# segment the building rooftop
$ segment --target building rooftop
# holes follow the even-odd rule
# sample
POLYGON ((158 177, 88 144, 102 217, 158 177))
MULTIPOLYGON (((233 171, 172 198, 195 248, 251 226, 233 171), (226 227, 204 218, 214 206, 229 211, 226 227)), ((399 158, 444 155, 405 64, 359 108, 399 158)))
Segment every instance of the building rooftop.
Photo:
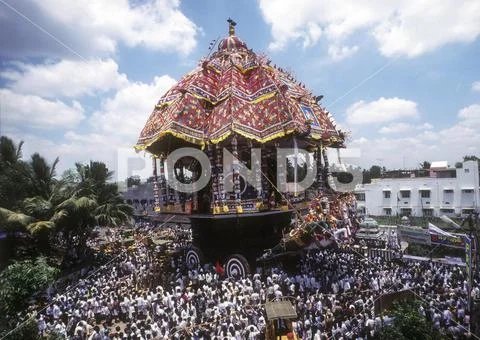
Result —
POLYGON ((446 161, 433 161, 430 166, 430 170, 441 170, 448 169, 448 162, 446 161))

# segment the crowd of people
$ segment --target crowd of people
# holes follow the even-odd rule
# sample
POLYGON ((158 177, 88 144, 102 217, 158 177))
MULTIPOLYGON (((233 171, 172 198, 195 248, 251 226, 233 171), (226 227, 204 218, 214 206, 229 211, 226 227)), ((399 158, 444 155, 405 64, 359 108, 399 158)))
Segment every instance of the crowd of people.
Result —
MULTIPOLYGON (((283 298, 295 303, 298 318, 293 325, 295 333, 302 339, 369 339, 379 332, 381 328, 392 323, 392 318, 375 315, 375 300, 383 293, 412 289, 423 302, 421 313, 432 322, 437 329, 453 338, 464 338, 469 331, 468 288, 463 268, 427 262, 407 263, 400 261, 387 261, 380 257, 368 259, 351 249, 333 249, 311 250, 302 258, 296 273, 286 272, 280 265, 259 269, 244 279, 222 277, 212 264, 196 268, 187 268, 179 248, 187 243, 189 235, 187 230, 176 227, 169 230, 174 239, 171 256, 165 256, 166 248, 145 243, 141 240, 158 231, 152 226, 146 225, 137 233, 135 244, 115 249, 110 255, 111 259, 103 266, 92 271, 65 291, 56 294, 48 306, 35 314, 40 334, 56 332, 70 339, 80 340, 131 339, 263 339, 265 335, 266 318, 264 305, 266 301, 283 298)), ((479 282, 475 280, 470 294, 475 298, 480 298, 479 282)))

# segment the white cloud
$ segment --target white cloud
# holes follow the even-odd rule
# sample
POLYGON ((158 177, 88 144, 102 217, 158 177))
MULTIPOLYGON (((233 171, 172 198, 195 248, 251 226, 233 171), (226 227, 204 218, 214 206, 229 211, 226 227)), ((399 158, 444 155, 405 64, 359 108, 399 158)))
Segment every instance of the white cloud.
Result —
POLYGON ((273 41, 270 45, 270 49, 282 49, 290 42, 296 40, 308 41, 313 30, 321 29, 327 39, 331 42, 338 44, 356 32, 369 32, 376 40, 383 55, 388 56, 399 55, 414 57, 433 50, 446 44, 456 42, 470 42, 477 38, 480 33, 480 3, 475 0, 468 0, 459 2, 454 0, 439 0, 433 5, 429 0, 376 0, 367 2, 350 0, 340 2, 335 2, 323 0, 304 0, 300 7, 296 2, 279 0, 259 0, 259 5, 264 19, 271 27, 273 41))
MULTIPOLYGON (((133 148, 142 128, 158 100, 176 81, 168 75, 155 77, 151 83, 130 82, 125 75, 118 73, 118 65, 112 60, 93 60, 86 62, 65 60, 55 64, 31 65, 19 63, 12 63, 12 68, 1 73, 1 77, 8 79, 7 88, 0 89, 0 101, 2 108, 2 131, 16 140, 24 140, 29 146, 26 150, 26 156, 37 151, 46 155, 50 160, 60 155, 61 161, 59 168, 60 172, 72 166, 76 161, 103 160, 110 169, 117 170, 120 158, 127 155, 129 160, 136 158, 133 148), (69 104, 65 101, 47 97, 75 97, 87 94, 97 96, 108 90, 116 90, 113 94, 102 101, 98 110, 92 113, 88 119, 89 129, 76 130, 78 123, 87 118, 84 109, 78 101, 74 100, 69 104), (50 139, 44 130, 55 129, 68 130, 62 137, 54 133, 50 139), (35 128, 38 132, 32 132, 30 128, 35 128)), ((148 161, 148 168, 143 170, 143 176, 152 172, 148 161)), ((139 168, 138 163, 132 169, 142 169, 142 164, 139 168)))
POLYGON ((480 125, 480 105, 478 104, 474 104, 460 110, 458 114, 458 116, 460 120, 460 124, 461 124, 468 127, 479 127, 480 125))
POLYGON ((417 126, 417 129, 424 130, 429 130, 433 129, 433 125, 427 122, 425 122, 425 123, 419 126, 417 126))
POLYGON ((48 100, 38 96, 17 94, 7 89, 0 89, 0 97, 2 104, 2 121, 11 126, 18 127, 28 127, 48 129, 59 128, 70 128, 76 126, 79 122, 85 118, 84 109, 78 101, 73 101, 70 106, 61 101, 57 100, 48 100))
POLYGON ((21 140, 25 142, 22 150, 23 158, 28 159, 33 153, 38 152, 52 162, 57 157, 61 158, 57 168, 57 174, 60 175, 66 170, 74 167, 75 162, 85 163, 91 160, 104 162, 110 170, 115 171, 115 177, 117 173, 122 173, 124 179, 129 175, 133 174, 132 171, 136 171, 141 174, 143 178, 149 177, 152 173, 151 162, 148 155, 141 153, 137 155, 130 144, 123 142, 124 146, 118 146, 122 144, 122 139, 114 135, 106 135, 99 133, 94 133, 80 134, 73 131, 69 131, 65 133, 62 140, 55 141, 45 137, 29 133, 21 133, 17 131, 13 131, 4 134, 17 142, 21 140))
POLYGON ((371 102, 359 101, 348 107, 346 111, 348 123, 356 125, 389 122, 405 118, 414 118, 418 116, 417 104, 413 101, 402 99, 396 97, 392 98, 387 98, 381 97, 380 99, 371 102))
POLYGON ((401 123, 396 123, 380 128, 379 133, 384 134, 390 134, 401 133, 410 131, 413 127, 411 124, 401 123))
POLYGON ((361 158, 350 161, 355 164, 367 167, 378 163, 378 159, 383 159, 383 164, 388 168, 403 168, 404 164, 406 168, 416 167, 422 161, 448 160, 452 164, 461 160, 466 153, 480 155, 480 132, 476 127, 480 125, 480 105, 474 104, 459 110, 456 121, 449 128, 439 129, 431 128, 428 122, 411 129, 401 137, 359 137, 351 142, 348 147, 361 149, 361 158))
POLYGON ((50 142, 40 137, 32 136, 26 139, 22 137, 26 143, 30 141, 39 146, 38 150, 52 156, 60 155, 61 161, 60 167, 62 171, 72 166, 77 161, 100 160, 106 163, 109 168, 121 174, 130 173, 134 170, 139 172, 144 178, 151 175, 151 163, 150 158, 142 153, 136 155, 133 148, 136 142, 140 132, 158 100, 175 82, 169 75, 155 77, 151 84, 139 82, 130 83, 116 92, 113 96, 103 101, 100 109, 92 114, 88 121, 91 128, 87 133, 71 130, 65 133, 61 142, 57 143, 54 150, 48 150, 50 142))
POLYGON ((191 52, 196 47, 196 38, 199 28, 181 12, 179 0, 149 0, 138 3, 132 4, 127 0, 112 1, 108 0, 100 0, 93 2, 86 0, 80 0, 66 3, 62 0, 33 0, 47 18, 66 27, 75 26, 74 34, 82 40, 89 43, 91 49, 101 52, 115 53, 118 41, 128 46, 144 46, 150 49, 168 51, 172 50, 184 54, 191 52))
POLYGON ((103 133, 110 134, 121 135, 129 138, 128 140, 132 147, 138 137, 140 132, 158 100, 169 88, 175 84, 175 80, 167 75, 156 77, 151 84, 147 84, 140 82, 133 82, 119 90, 113 97, 107 99, 103 102, 99 111, 95 112, 89 120, 89 122, 94 129, 103 133))
POLYGON ((406 123, 393 123, 386 126, 381 127, 378 132, 381 134, 391 134, 406 133, 411 132, 414 130, 421 130, 427 132, 433 128, 433 127, 430 123, 426 123, 419 125, 414 125, 406 123))
POLYGON ((351 46, 353 47, 346 46, 330 45, 328 49, 328 54, 333 61, 340 61, 353 55, 358 51, 358 46, 351 46))
POLYGON ((93 95, 100 92, 104 92, 122 87, 128 83, 126 75, 118 73, 118 65, 114 60, 110 59, 106 60, 93 59, 86 61, 81 61, 63 60, 57 63, 49 64, 34 64, 15 63, 16 68, 11 68, 4 71, 0 72, 0 76, 8 81, 7 87, 17 93, 37 95, 48 98, 54 98, 59 96, 70 97, 77 97, 85 94, 89 95, 93 95))
POLYGON ((308 31, 306 35, 303 43, 303 47, 309 47, 314 45, 319 40, 323 33, 322 29, 321 28, 318 24, 311 22, 307 24, 308 28, 308 31))
POLYGON ((472 91, 479 92, 480 92, 480 81, 476 81, 472 83, 472 91))

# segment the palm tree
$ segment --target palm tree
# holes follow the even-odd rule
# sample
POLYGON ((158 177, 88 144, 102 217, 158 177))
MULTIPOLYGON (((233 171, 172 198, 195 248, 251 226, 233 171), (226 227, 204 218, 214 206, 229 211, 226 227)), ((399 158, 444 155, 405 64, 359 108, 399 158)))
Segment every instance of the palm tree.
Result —
POLYGON ((98 225, 109 227, 117 227, 126 222, 133 213, 134 209, 130 205, 126 204, 118 192, 118 186, 113 183, 109 183, 114 172, 109 171, 105 164, 101 162, 90 162, 88 165, 76 164, 77 171, 80 179, 78 187, 80 192, 85 195, 95 195, 98 206, 95 212, 98 225))
POLYGON ((20 142, 17 146, 10 138, 3 136, 0 139, 0 206, 4 208, 11 209, 15 209, 23 199, 28 196, 30 190, 29 179, 29 170, 27 164, 21 160, 23 142, 20 142))
POLYGON ((0 161, 8 165, 13 165, 17 163, 21 160, 22 154, 22 149, 24 142, 22 141, 17 145, 9 138, 5 136, 0 136, 0 161))
POLYGON ((133 214, 134 210, 131 205, 124 203, 123 199, 119 194, 117 185, 112 183, 108 183, 97 189, 97 200, 98 206, 96 210, 96 218, 97 222, 100 226, 113 227, 118 227, 122 224, 128 221, 129 217, 133 214))
POLYGON ((118 192, 117 185, 110 182, 112 174, 104 163, 91 161, 87 164, 76 164, 76 171, 71 171, 59 179, 55 178, 55 170, 59 161, 57 157, 51 165, 41 156, 37 153, 33 154, 29 162, 24 162, 21 158, 23 141, 17 145, 10 139, 6 137, 0 137, 0 208, 0 231, 14 231, 29 232, 36 242, 35 243, 41 251, 47 251, 54 235, 59 242, 55 244, 65 245, 67 249, 73 249, 81 256, 85 253, 87 240, 96 225, 116 227, 127 221, 133 213, 133 208, 129 205, 124 203, 118 192))
POLYGON ((52 193, 52 191, 55 181, 55 174, 56 167, 59 161, 58 156, 50 166, 45 159, 37 153, 35 153, 31 156, 31 160, 29 164, 31 169, 31 181, 33 189, 33 194, 48 199, 52 193))
POLYGON ((419 168, 425 170, 426 170, 430 169, 431 163, 427 161, 423 161, 423 162, 419 164, 419 168))
POLYGON ((76 257, 84 257, 86 250, 86 243, 93 229, 96 224, 95 211, 98 206, 95 196, 76 196, 74 195, 61 203, 56 207, 54 215, 51 220, 55 223, 57 230, 63 232, 63 237, 66 242, 66 246, 67 250, 72 250, 76 257))
POLYGON ((7 232, 15 232, 25 230, 28 225, 33 221, 32 217, 25 214, 12 211, 8 209, 2 208, 0 206, 0 231, 7 232))

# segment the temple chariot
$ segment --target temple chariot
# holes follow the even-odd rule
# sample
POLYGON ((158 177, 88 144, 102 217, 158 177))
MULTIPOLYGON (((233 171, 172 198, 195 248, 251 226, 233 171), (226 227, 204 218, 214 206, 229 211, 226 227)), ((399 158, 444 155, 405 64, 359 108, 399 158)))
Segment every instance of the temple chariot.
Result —
POLYGON ((335 193, 325 148, 344 148, 345 134, 337 129, 332 115, 319 103, 322 97, 313 94, 289 72, 271 63, 267 56, 254 53, 235 33, 235 22, 229 19, 229 34, 218 42, 218 48, 212 47, 209 55, 161 97, 147 121, 135 147, 137 151, 145 150, 153 156, 155 213, 159 215, 184 214, 190 218, 194 245, 186 251, 186 260, 190 266, 206 261, 223 265, 228 276, 245 276, 250 270, 251 265, 268 250, 267 255, 285 249, 288 242, 301 247, 311 241, 312 228, 306 228, 305 215, 313 221, 330 223, 329 218, 339 219, 342 206, 351 204, 351 195, 335 193), (304 167, 316 168, 315 182, 306 189, 278 184, 278 173, 290 174, 293 165, 293 179, 297 180, 298 159, 277 162, 279 150, 283 148, 310 152, 303 160, 304 167), (165 162, 172 154, 181 150, 183 156, 170 163, 165 162), (199 151, 205 155, 202 161, 194 151, 199 151), (249 178, 240 170, 251 169, 249 178), (255 148, 261 156, 252 157, 255 148), (169 180, 174 176, 178 181, 174 183, 169 180), (230 161, 224 161, 225 154, 230 157, 230 161), (200 188, 201 179, 207 184, 200 188), (292 230, 292 219, 297 221, 292 230), (311 201, 317 206, 312 210, 311 201))

